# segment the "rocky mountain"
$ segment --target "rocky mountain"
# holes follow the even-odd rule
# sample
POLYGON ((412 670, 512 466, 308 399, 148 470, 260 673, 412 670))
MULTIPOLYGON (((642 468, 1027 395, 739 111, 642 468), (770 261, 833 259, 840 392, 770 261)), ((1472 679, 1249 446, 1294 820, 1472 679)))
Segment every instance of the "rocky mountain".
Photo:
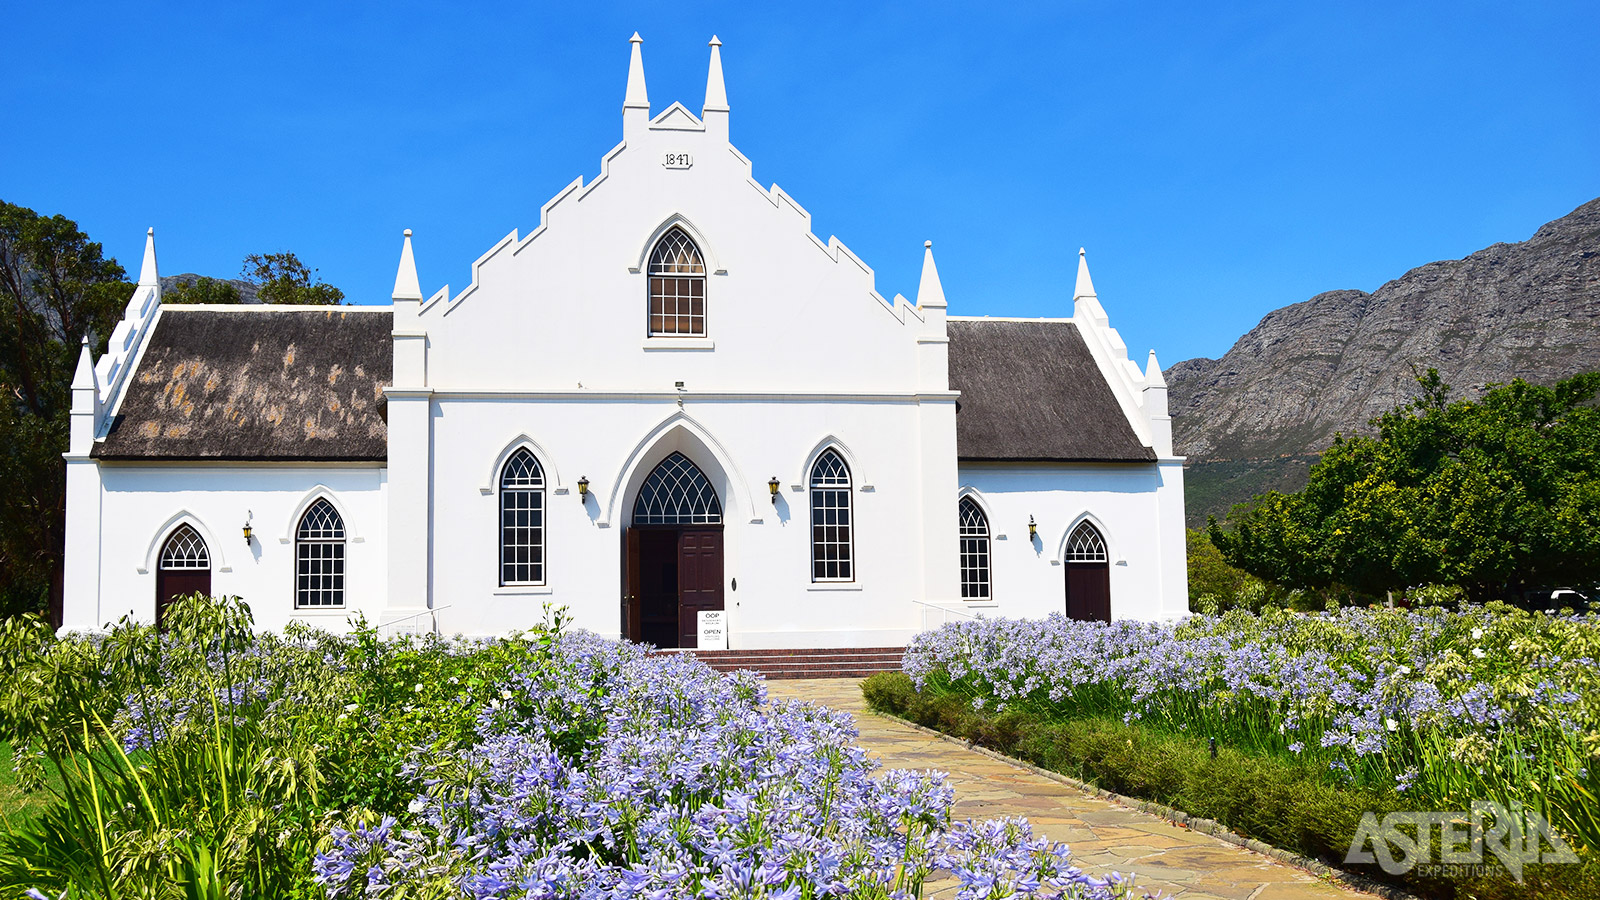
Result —
POLYGON ((1494 245, 1461 259, 1435 262, 1414 269, 1373 291, 1335 290, 1269 313, 1221 359, 1186 359, 1167 370, 1177 452, 1189 456, 1188 503, 1191 524, 1203 523, 1207 514, 1224 515, 1232 504, 1269 489, 1295 490, 1304 484, 1306 467, 1338 432, 1364 432, 1373 416, 1415 397, 1413 371, 1433 367, 1462 396, 1518 377, 1545 384, 1582 371, 1600 370, 1600 198, 1544 226, 1525 242, 1494 245))

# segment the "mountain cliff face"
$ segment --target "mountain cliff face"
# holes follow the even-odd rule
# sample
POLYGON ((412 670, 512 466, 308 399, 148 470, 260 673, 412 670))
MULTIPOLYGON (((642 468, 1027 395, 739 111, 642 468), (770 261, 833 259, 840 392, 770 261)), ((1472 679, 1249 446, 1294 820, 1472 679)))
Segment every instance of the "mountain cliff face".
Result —
POLYGON ((1192 524, 1269 488, 1294 490, 1303 485, 1306 465, 1339 432, 1365 432, 1369 419, 1415 396, 1413 371, 1434 367, 1459 396, 1518 377, 1544 383, 1600 367, 1600 198, 1543 227, 1523 243, 1494 245, 1460 260, 1434 262, 1412 270, 1372 292, 1335 290, 1269 313, 1220 360, 1188 359, 1166 370, 1177 452, 1190 456, 1189 511, 1192 524))

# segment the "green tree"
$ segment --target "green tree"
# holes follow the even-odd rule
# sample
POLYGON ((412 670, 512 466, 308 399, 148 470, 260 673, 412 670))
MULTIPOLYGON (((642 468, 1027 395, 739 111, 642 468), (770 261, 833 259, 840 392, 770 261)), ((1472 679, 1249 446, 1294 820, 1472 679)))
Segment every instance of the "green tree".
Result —
POLYGON ((1229 563, 1268 581, 1306 589, 1343 585, 1374 596, 1424 584, 1456 585, 1476 602, 1503 596, 1515 600, 1528 587, 1592 583, 1600 577, 1600 410, 1595 405, 1600 373, 1582 374, 1546 387, 1518 380, 1491 388, 1480 400, 1448 402, 1448 388, 1433 369, 1419 377, 1420 397, 1375 419, 1378 437, 1339 437, 1310 473, 1307 487, 1298 494, 1270 493, 1235 511, 1230 531, 1210 522, 1209 535, 1229 563))
POLYGON ((162 305, 177 304, 237 304, 242 302, 239 290, 232 284, 225 280, 201 276, 192 281, 179 283, 169 290, 163 290, 161 299, 162 305))
POLYGON ((0 504, 0 617, 49 607, 59 616, 61 558, 64 538, 65 466, 61 455, 67 448, 70 384, 81 341, 85 336, 100 351, 134 289, 115 260, 105 258, 100 244, 89 240, 73 221, 0 201, 0 386, 5 392, 0 407, 0 489, 6 500, 0 504))
POLYGON ((343 301, 344 293, 336 287, 320 282, 317 277, 317 270, 309 268, 291 252, 252 254, 245 259, 241 274, 244 279, 258 285, 258 297, 264 304, 335 305, 343 301))

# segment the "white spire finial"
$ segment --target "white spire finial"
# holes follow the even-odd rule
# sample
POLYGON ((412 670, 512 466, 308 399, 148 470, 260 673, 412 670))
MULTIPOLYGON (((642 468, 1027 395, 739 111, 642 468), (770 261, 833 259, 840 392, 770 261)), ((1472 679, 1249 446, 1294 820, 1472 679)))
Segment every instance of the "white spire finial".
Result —
POLYGON ((1080 247, 1079 256, 1080 256, 1073 299, 1075 300, 1086 297, 1096 297, 1096 293, 1091 279, 1084 249, 1080 247))
POLYGON ((411 229, 405 229, 403 246, 392 296, 392 300, 414 300, 419 302, 423 299, 414 261, 411 239, 411 229))
POLYGON ((147 239, 138 283, 140 287, 151 286, 159 288, 159 278, 156 258, 153 227, 147 230, 147 239))
POLYGON ((702 112, 718 111, 725 112, 729 109, 720 54, 721 41, 713 34, 709 44, 711 50, 705 98, 702 112))
POLYGON ((917 307, 922 308, 947 308, 947 303, 936 267, 932 251, 932 240, 925 241, 925 250, 923 266, 917 296, 917 307))
POLYGON ((631 108, 641 108, 648 111, 650 107, 646 89, 641 50, 642 39, 636 31, 630 39, 631 52, 627 84, 624 103, 624 110, 631 108))
POLYGON ((1145 374, 1147 386, 1156 387, 1167 387, 1164 376, 1158 362, 1155 350, 1150 349, 1145 374))
POLYGON ((80 355, 71 386, 72 390, 94 390, 97 386, 90 345, 87 336, 84 336, 81 343, 80 355))

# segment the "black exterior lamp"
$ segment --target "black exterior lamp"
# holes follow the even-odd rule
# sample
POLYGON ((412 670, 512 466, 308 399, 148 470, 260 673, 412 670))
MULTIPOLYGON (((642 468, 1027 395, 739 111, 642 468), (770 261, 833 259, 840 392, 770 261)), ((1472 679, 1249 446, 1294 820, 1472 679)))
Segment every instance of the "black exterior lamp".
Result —
POLYGON ((252 528, 253 512, 247 510, 247 518, 242 527, 243 537, 247 546, 251 545, 253 529, 252 528))
POLYGON ((1032 515, 1030 515, 1029 523, 1028 525, 1030 540, 1031 540, 1037 537, 1037 525, 1032 515))
POLYGON ((587 495, 589 486, 589 481, 586 476, 581 476, 577 483, 578 493, 580 499, 580 503, 584 501, 587 495))
POLYGON ((771 501, 774 506, 776 504, 780 487, 780 482, 774 475, 768 483, 771 501))

